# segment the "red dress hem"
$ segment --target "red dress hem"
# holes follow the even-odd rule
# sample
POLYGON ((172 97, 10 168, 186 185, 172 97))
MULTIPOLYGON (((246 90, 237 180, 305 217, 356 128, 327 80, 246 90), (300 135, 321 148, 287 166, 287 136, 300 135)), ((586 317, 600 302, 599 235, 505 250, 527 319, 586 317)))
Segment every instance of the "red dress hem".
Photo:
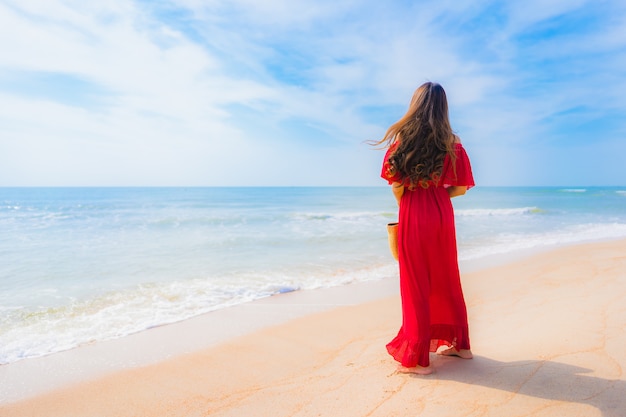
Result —
POLYGON ((431 340, 427 342, 412 341, 405 336, 402 328, 398 334, 386 347, 389 354, 404 367, 414 367, 418 365, 424 367, 430 366, 429 353, 437 351, 441 346, 452 347, 461 350, 470 350, 469 331, 467 326, 460 326, 440 324, 441 325, 431 325, 431 340))

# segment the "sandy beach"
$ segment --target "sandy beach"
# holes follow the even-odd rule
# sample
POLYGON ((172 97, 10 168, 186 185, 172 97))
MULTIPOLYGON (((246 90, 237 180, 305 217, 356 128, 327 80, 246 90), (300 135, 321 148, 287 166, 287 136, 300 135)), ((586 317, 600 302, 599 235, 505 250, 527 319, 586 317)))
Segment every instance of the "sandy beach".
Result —
POLYGON ((489 268, 469 272, 461 270, 469 317, 474 360, 431 355, 435 373, 429 376, 401 375, 384 347, 397 331, 401 320, 395 280, 353 285, 334 290, 286 294, 236 309, 208 314, 201 318, 150 330, 118 341, 98 343, 40 359, 20 361, 0 368, 0 417, 43 416, 273 416, 569 416, 626 416, 625 346, 626 337, 626 240, 619 240, 559 248, 489 268))

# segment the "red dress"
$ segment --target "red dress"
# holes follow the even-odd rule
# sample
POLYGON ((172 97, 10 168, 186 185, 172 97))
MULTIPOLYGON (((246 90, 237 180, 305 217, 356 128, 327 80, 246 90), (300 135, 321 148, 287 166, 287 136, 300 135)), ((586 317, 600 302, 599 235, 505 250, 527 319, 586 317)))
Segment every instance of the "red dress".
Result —
MULTIPOLYGON (((400 202, 398 236, 400 287, 402 306, 402 325, 397 336, 386 346, 389 353, 405 367, 429 366, 429 352, 434 352, 442 345, 453 346, 459 349, 470 349, 467 313, 461 286, 458 266, 454 214, 450 198, 445 188, 451 186, 475 186, 468 156, 461 144, 456 144, 456 176, 448 156, 446 156, 440 180, 426 188, 418 187, 413 191, 406 188, 400 202)), ((385 157, 381 176, 390 183, 402 181, 388 173, 387 159, 394 148, 392 144, 385 157)))

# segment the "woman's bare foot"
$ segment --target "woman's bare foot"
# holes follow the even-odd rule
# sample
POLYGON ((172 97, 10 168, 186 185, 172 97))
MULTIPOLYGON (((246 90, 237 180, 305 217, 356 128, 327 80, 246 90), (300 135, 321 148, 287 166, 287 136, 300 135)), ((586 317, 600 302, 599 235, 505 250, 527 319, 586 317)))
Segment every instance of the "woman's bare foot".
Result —
POLYGON ((432 373, 433 371, 431 367, 423 367, 419 366, 411 367, 405 367, 401 365, 398 365, 397 371, 400 373, 406 373, 424 375, 428 375, 432 373))
POLYGON ((440 354, 438 355, 449 356, 456 356, 465 359, 472 359, 473 357, 471 350, 467 349, 462 349, 458 350, 454 347, 449 348, 436 353, 440 354))

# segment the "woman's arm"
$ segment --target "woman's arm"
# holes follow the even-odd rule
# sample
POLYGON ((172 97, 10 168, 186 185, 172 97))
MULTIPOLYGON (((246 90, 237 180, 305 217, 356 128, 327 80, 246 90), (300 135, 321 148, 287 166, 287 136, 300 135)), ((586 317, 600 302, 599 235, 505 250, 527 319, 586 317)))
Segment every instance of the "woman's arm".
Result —
POLYGON ((465 194, 467 190, 467 186, 451 186, 447 188, 447 191, 451 199, 452 198, 457 196, 461 196, 465 194))
POLYGON ((390 185, 392 186, 392 191, 397 201, 398 205, 400 205, 401 198, 404 192, 404 187, 401 183, 395 182, 394 182, 390 185))

